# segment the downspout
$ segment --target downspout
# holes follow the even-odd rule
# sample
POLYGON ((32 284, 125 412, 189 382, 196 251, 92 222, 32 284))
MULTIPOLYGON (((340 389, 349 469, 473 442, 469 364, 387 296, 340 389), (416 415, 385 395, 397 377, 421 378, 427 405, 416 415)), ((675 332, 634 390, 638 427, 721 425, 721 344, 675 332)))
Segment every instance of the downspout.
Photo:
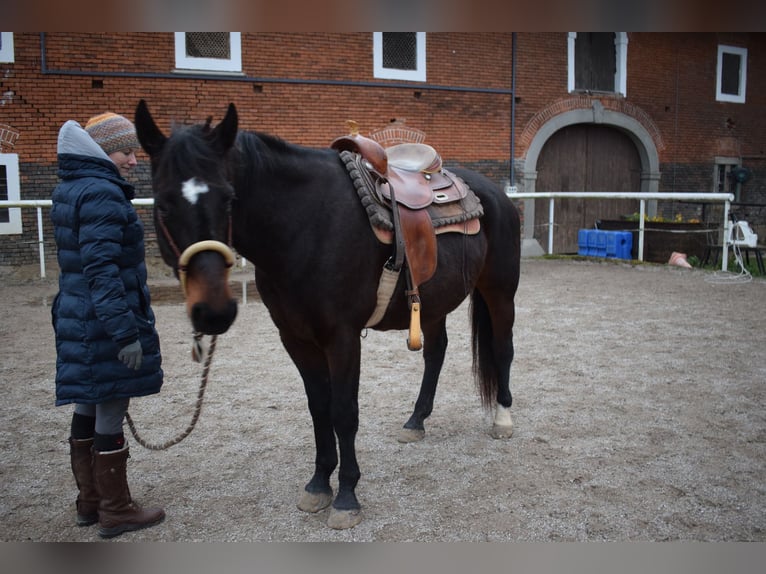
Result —
POLYGON ((516 41, 517 37, 515 31, 512 34, 512 75, 511 98, 511 115, 510 138, 510 186, 515 186, 515 170, 514 166, 515 150, 515 118, 516 98, 515 94, 516 90, 516 41))

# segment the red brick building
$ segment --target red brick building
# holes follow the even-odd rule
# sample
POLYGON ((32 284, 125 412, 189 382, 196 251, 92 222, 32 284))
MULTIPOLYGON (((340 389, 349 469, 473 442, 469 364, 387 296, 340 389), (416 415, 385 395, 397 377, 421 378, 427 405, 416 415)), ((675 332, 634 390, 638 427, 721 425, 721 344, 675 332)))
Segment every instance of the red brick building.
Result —
MULTIPOLYGON (((241 128, 268 132, 298 144, 322 147, 346 131, 345 120, 354 119, 365 134, 397 123, 421 130, 449 165, 461 165, 481 171, 502 186, 514 186, 520 191, 737 191, 740 216, 760 226, 766 221, 766 160, 766 33, 231 33, 213 34, 159 33, 1 33, 0 58, 0 199, 48 199, 56 181, 56 138, 59 127, 70 118, 84 123, 91 115, 108 110, 131 117, 139 99, 144 98, 162 128, 169 131, 171 124, 221 119, 229 101, 237 104, 241 128), (745 167, 750 178, 737 188, 729 173, 745 167)), ((0 210, 0 265, 35 264, 38 256, 36 213, 32 209, 0 210)), ((556 251, 572 252, 572 237, 578 227, 591 227, 595 220, 635 211, 635 202, 568 200, 558 205, 556 251)), ((545 235, 541 203, 519 201, 525 212, 525 238, 532 241, 545 235)), ((139 197, 149 197, 148 165, 144 160, 136 176, 139 197)), ((699 216, 700 205, 659 205, 659 209, 699 216)), ((52 259, 55 248, 45 212, 45 251, 52 259)), ((148 248, 153 251, 153 229, 147 224, 148 248)))

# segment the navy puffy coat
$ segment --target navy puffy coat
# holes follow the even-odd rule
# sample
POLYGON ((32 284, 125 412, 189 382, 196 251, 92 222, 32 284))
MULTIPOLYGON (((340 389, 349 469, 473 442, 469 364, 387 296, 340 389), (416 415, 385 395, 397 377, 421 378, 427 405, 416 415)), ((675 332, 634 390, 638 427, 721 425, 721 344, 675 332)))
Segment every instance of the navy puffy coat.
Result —
POLYGON ((59 132, 58 155, 60 183, 53 192, 51 218, 53 223, 60 271, 58 292, 52 306, 52 319, 56 342, 56 404, 81 403, 99 403, 113 399, 148 395, 159 392, 163 381, 160 346, 148 290, 142 223, 130 202, 135 190, 119 173, 114 163, 76 122, 68 121, 59 132), (140 370, 130 369, 118 359, 119 349, 139 339, 143 350, 143 361, 140 370))

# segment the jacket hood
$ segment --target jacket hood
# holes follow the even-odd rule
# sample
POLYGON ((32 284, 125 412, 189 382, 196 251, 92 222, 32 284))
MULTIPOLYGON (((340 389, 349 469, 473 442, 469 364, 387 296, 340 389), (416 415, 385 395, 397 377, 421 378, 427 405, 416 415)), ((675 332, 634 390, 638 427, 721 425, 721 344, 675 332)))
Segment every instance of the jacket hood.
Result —
POLYGON ((61 128, 58 135, 57 150, 59 167, 58 174, 61 180, 72 180, 85 177, 97 177, 107 179, 122 189, 128 199, 133 199, 135 195, 135 189, 133 185, 123 178, 114 162, 86 131, 75 120, 69 120, 61 128))
POLYGON ((57 154, 70 154, 94 157, 111 161, 109 157, 105 152, 93 139, 79 123, 73 120, 68 120, 61 128, 58 135, 57 148, 57 154))

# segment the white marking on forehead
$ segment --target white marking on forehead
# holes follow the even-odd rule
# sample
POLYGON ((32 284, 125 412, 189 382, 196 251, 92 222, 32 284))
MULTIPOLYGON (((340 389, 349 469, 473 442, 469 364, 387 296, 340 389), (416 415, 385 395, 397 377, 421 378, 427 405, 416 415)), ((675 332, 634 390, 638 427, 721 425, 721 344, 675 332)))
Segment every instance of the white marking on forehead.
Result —
POLYGON ((203 182, 198 181, 195 177, 182 183, 182 192, 184 197, 190 204, 195 205, 200 195, 208 192, 209 190, 208 186, 203 182))

